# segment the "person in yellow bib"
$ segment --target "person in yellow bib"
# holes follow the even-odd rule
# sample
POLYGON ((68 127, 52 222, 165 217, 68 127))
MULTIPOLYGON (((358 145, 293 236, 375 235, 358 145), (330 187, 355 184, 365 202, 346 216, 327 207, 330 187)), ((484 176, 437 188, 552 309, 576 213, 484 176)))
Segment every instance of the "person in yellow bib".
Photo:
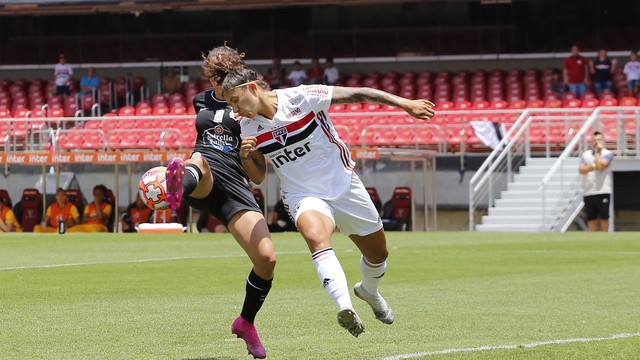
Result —
POLYGON ((102 185, 96 185, 93 190, 94 200, 84 208, 82 220, 82 224, 77 225, 69 229, 69 232, 108 232, 107 223, 112 210, 111 206, 106 199, 107 187, 101 184, 102 185))
POLYGON ((0 199, 0 232, 22 232, 22 228, 10 206, 7 203, 6 205, 1 197, 0 199))
POLYGON ((56 192, 56 202, 48 207, 45 216, 40 225, 36 225, 34 228, 34 232, 58 232, 60 218, 64 221, 66 232, 72 227, 80 222, 80 216, 77 208, 75 205, 68 201, 67 195, 65 190, 59 187, 56 192))

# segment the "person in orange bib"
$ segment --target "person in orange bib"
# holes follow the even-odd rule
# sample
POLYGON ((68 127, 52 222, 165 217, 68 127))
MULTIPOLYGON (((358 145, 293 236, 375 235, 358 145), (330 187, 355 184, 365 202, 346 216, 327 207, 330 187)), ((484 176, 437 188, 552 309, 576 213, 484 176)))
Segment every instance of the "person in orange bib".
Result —
POLYGON ((44 218, 40 225, 36 225, 34 228, 34 232, 58 232, 60 218, 63 219, 67 231, 72 227, 80 222, 80 216, 77 208, 75 205, 68 201, 67 195, 65 190, 59 187, 56 192, 56 202, 48 207, 44 218))
POLYGON ((69 229, 69 232, 108 232, 107 223, 112 210, 111 205, 106 200, 107 187, 103 185, 96 185, 93 190, 94 197, 94 201, 84 208, 82 224, 77 225, 69 229))
POLYGON ((0 232, 22 232, 22 228, 10 206, 6 205, 1 197, 0 199, 0 232))
POLYGON ((137 194, 136 200, 127 207, 127 209, 123 212, 121 220, 122 232, 137 232, 137 226, 141 223, 146 223, 150 222, 153 210, 146 205, 140 196, 140 194, 137 194))

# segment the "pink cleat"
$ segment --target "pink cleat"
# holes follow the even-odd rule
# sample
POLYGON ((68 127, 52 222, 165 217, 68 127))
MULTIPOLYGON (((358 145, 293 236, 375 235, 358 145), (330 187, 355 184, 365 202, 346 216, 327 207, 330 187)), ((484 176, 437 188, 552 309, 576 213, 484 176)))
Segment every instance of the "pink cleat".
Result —
POLYGON ((177 210, 180 206, 183 193, 183 180, 185 172, 185 164, 183 159, 176 157, 169 162, 167 166, 165 180, 166 178, 166 193, 165 200, 168 207, 172 210, 177 210))
POLYGON ((254 325, 250 323, 240 316, 233 322, 231 329, 232 334, 236 334, 238 338, 242 338, 245 342, 247 346, 248 353, 255 358, 263 359, 266 358, 266 351, 261 343, 254 325))

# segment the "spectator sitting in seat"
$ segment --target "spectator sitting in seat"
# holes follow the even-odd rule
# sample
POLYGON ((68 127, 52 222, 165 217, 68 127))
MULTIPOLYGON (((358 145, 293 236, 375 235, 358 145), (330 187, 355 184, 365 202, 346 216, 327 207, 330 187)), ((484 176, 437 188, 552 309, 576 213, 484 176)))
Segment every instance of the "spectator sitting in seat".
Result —
POLYGON ((382 219, 383 227, 385 231, 405 231, 411 228, 411 214, 406 221, 401 220, 394 217, 394 209, 393 205, 392 200, 388 200, 383 206, 381 218, 382 219))
POLYGON ((285 80, 286 72, 285 68, 281 66, 281 58, 274 58, 272 65, 267 71, 267 78, 269 85, 272 89, 277 89, 284 85, 285 80))
POLYGON ((55 197, 57 201, 48 207, 45 216, 40 225, 35 225, 33 232, 58 232, 59 225, 59 221, 63 220, 65 224, 65 232, 80 222, 80 216, 77 208, 75 205, 68 201, 67 195, 65 190, 58 187, 55 197))
POLYGON ((287 78, 288 82, 290 86, 298 86, 303 84, 306 82, 307 78, 306 72, 302 69, 301 63, 299 61, 295 61, 293 65, 293 69, 289 74, 287 78))
POLYGON ((84 208, 82 219, 82 224, 77 225, 69 229, 68 232, 108 232, 107 224, 112 210, 111 206, 106 199, 107 187, 101 184, 95 186, 93 190, 94 200, 84 208))
POLYGON ((324 71, 320 66, 319 60, 317 57, 313 57, 311 63, 311 67, 307 69, 307 83, 310 84, 322 84, 323 77, 324 73, 324 71))
POLYGON ((166 75, 162 79, 162 91, 165 93, 170 95, 177 92, 181 91, 181 82, 180 77, 176 75, 173 67, 168 67, 166 75))
POLYGON ((122 215, 121 224, 123 232, 135 232, 137 231, 136 227, 141 223, 147 223, 151 221, 152 209, 146 206, 139 193, 138 193, 135 201, 129 205, 122 215))
POLYGON ((562 99, 562 96, 565 90, 565 85, 562 78, 560 69, 553 69, 551 76, 550 87, 550 92, 555 95, 558 99, 562 99))
POLYGON ((100 86, 100 78, 95 75, 95 68, 89 68, 87 75, 82 77, 80 81, 80 89, 82 94, 94 94, 100 86))
POLYGON ((271 222, 268 226, 270 232, 280 232, 297 231, 295 225, 291 219, 288 211, 286 211, 283 201, 279 200, 274 206, 272 215, 271 222))
POLYGON ((0 232, 22 232, 22 228, 10 206, 4 203, 4 199, 0 198, 0 232))
POLYGON ((337 83, 339 79, 339 72, 338 68, 334 66, 333 58, 331 57, 327 57, 326 62, 326 67, 323 74, 323 83, 326 85, 333 85, 337 83))

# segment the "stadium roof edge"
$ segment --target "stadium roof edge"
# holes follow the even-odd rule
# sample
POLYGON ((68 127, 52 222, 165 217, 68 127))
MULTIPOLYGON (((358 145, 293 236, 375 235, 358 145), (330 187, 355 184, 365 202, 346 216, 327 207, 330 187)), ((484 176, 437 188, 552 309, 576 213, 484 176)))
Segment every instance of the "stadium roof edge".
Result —
MULTIPOLYGON (((43 15, 77 15, 103 13, 129 13, 138 14, 146 12, 159 12, 167 10, 176 11, 190 11, 248 9, 300 6, 335 5, 343 6, 348 5, 380 4, 387 3, 395 3, 399 1, 387 0, 245 0, 239 1, 217 0, 86 0, 2 0, 0 4, 0 16, 43 15)), ((401 0, 407 3, 417 2, 417 0, 401 0)))
MULTIPOLYGON (((379 63, 410 62, 466 61, 522 60, 561 59, 568 57, 571 53, 563 52, 561 53, 532 53, 528 54, 456 55, 430 56, 400 57, 370 57, 348 58, 334 58, 335 64, 356 64, 379 63)), ((74 66, 80 68, 153 68, 171 66, 201 66, 202 61, 154 61, 152 62, 101 63, 73 63, 74 66)), ((9 65, 0 65, 0 70, 26 70, 53 69, 56 64, 13 64, 9 65)), ((272 59, 245 60, 249 66, 266 66, 272 63, 272 59)), ((283 59, 282 64, 287 65, 293 64, 296 60, 305 63, 312 61, 308 58, 297 58, 293 59, 283 59)), ((611 51, 607 53, 611 57, 625 57, 629 55, 629 51, 611 51)), ((597 56, 597 52, 584 52, 580 54, 589 58, 597 56)))

